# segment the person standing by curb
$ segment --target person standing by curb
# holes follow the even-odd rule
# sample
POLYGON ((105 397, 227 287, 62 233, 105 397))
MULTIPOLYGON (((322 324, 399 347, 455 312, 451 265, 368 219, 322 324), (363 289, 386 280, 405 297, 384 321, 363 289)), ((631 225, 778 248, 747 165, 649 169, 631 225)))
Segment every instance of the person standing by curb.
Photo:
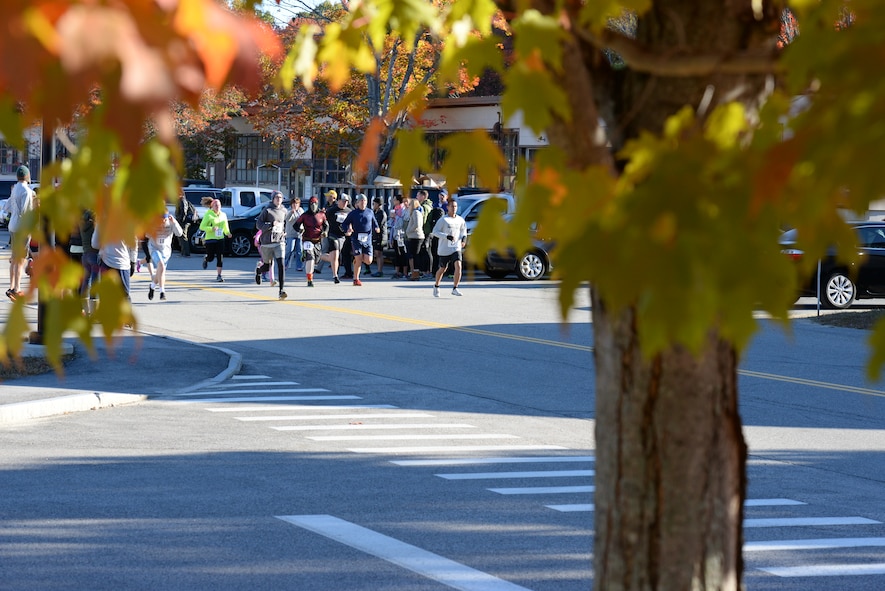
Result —
POLYGON ((34 201, 35 197, 34 192, 30 187, 30 170, 23 165, 18 167, 16 174, 17 182, 13 187, 7 205, 10 216, 8 224, 8 230, 10 234, 11 253, 10 260, 10 287, 6 292, 6 296, 13 301, 24 295, 21 289, 21 280, 27 259, 30 236, 22 231, 23 217, 35 207, 34 201))

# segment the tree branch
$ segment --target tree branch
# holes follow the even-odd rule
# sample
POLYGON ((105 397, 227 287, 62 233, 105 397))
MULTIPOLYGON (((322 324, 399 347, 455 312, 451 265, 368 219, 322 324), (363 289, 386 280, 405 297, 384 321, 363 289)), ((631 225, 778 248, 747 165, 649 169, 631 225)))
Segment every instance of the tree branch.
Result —
POLYGON ((597 34, 580 27, 574 27, 574 31, 578 38, 600 49, 608 49, 617 53, 631 69, 659 76, 678 77, 688 77, 705 76, 716 73, 735 74, 770 74, 777 73, 780 67, 775 58, 774 51, 770 54, 702 55, 668 54, 652 53, 647 47, 620 33, 606 29, 597 34))

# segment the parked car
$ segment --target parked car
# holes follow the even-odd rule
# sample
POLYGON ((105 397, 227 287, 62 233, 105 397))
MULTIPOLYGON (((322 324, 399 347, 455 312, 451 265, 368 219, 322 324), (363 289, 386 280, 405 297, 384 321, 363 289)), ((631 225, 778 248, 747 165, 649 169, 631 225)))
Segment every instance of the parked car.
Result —
POLYGON ((492 199, 500 199, 505 201, 504 215, 512 215, 515 211, 515 201, 513 195, 505 193, 484 193, 482 194, 472 194, 465 196, 457 196, 456 198, 458 205, 458 215, 464 218, 467 226, 468 234, 471 233, 477 224, 480 213, 485 205, 492 199))
MULTIPOLYGON (((835 250, 831 250, 827 257, 820 261, 820 302, 822 306, 835 309, 848 308, 856 299, 880 297, 885 297, 885 222, 874 221, 850 222, 857 235, 857 244, 858 258, 850 263, 835 258, 835 250)), ((797 241, 797 233, 795 229, 783 233, 779 241, 784 254, 798 260, 804 257, 804 252, 796 247, 797 241)), ((800 295, 817 297, 818 277, 816 273, 800 291, 800 295)))
MULTIPOLYGON (((533 247, 517 256, 516 252, 511 249, 505 252, 489 251, 486 255, 482 268, 486 275, 494 279, 502 279, 511 274, 515 274, 521 279, 529 281, 540 279, 554 268, 550 254, 554 243, 534 237, 533 242, 533 247)), ((509 222, 511 215, 506 216, 509 222)))
POLYGON ((245 212, 240 216, 229 218, 228 223, 231 234, 231 238, 226 241, 227 250, 231 256, 241 257, 249 255, 252 251, 257 250, 254 245, 254 239, 257 231, 255 225, 257 217, 260 213, 267 205, 267 203, 259 203, 245 212))

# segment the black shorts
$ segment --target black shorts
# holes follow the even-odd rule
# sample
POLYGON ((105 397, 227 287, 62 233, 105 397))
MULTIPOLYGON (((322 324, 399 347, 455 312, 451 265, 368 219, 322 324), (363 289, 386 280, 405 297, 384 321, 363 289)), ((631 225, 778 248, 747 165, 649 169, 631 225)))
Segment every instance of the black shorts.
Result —
POLYGON ((459 251, 449 255, 439 255, 439 268, 448 268, 449 264, 462 261, 462 255, 461 251, 459 251))

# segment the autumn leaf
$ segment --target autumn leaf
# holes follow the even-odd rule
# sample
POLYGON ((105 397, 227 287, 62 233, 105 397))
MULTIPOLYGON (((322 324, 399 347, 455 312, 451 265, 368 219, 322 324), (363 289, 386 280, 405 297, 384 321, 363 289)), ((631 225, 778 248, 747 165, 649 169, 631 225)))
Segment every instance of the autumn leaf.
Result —
POLYGON ((381 140, 381 136, 384 132, 386 127, 383 120, 378 117, 374 117, 371 121, 363 139, 357 159, 354 166, 354 173, 357 177, 361 177, 365 176, 370 164, 376 161, 377 155, 381 140))
POLYGON ((445 150, 446 156, 441 172, 452 186, 466 186, 470 170, 476 170, 479 186, 494 186, 505 163, 499 148, 483 129, 467 132, 453 133, 446 136, 440 140, 441 147, 445 150))
POLYGON ((390 169, 393 177, 399 179, 404 186, 409 186, 416 171, 430 169, 430 149, 424 138, 423 128, 416 128, 409 130, 402 130, 397 136, 397 144, 392 155, 390 169))

